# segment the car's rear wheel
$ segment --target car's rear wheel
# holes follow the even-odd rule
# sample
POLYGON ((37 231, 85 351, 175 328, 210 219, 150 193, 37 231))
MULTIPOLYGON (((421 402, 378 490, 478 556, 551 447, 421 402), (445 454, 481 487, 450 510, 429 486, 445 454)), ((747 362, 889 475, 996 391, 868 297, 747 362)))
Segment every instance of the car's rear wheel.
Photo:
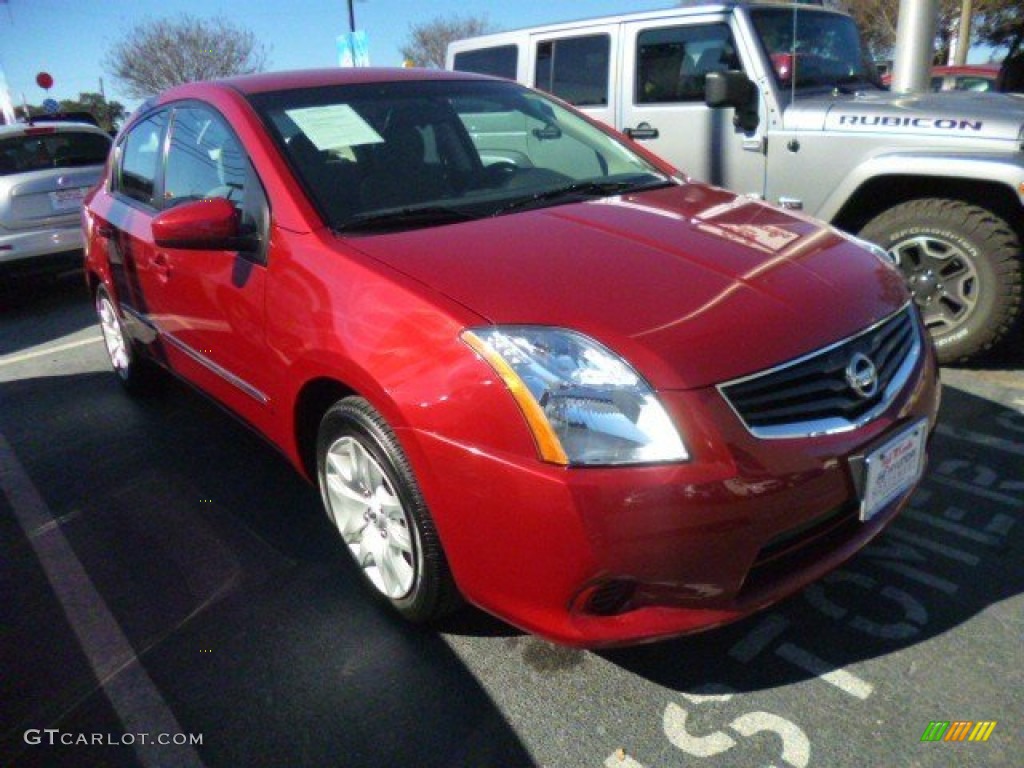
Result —
POLYGON ((366 582, 410 621, 429 621, 450 613, 458 604, 457 592, 432 520, 407 459, 392 431, 380 414, 363 398, 349 397, 338 402, 323 416, 317 442, 318 480, 325 508, 366 582))
POLYGON ((152 378, 148 365, 138 357, 115 305, 105 287, 100 286, 95 293, 95 307, 109 361, 121 384, 130 392, 138 393, 151 386, 152 378))
POLYGON ((1016 233, 1003 219, 986 209, 960 201, 939 199, 920 199, 898 205, 874 218, 860 232, 861 236, 885 248, 904 276, 936 345, 939 358, 944 363, 962 362, 992 348, 1008 335, 1022 315, 1022 282, 1021 245, 1016 233))

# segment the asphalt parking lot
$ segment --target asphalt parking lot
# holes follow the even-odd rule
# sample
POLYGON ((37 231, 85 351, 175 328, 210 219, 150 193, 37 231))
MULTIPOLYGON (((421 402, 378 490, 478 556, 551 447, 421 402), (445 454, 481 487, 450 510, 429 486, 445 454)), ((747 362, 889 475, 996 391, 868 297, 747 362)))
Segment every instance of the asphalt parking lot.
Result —
POLYGON ((369 597, 333 537, 314 492, 271 448, 189 389, 169 382, 158 397, 129 400, 110 373, 88 299, 78 281, 0 295, 0 744, 0 764, 24 766, 544 766, 573 768, 959 766, 1018 766, 1024 739, 1024 653, 1024 350, 983 368, 946 369, 942 416, 925 482, 905 513, 882 538, 833 575, 767 612, 718 631, 666 643, 598 653, 561 649, 469 609, 438 628, 409 628, 369 597), (938 729, 964 739, 921 740, 938 729))

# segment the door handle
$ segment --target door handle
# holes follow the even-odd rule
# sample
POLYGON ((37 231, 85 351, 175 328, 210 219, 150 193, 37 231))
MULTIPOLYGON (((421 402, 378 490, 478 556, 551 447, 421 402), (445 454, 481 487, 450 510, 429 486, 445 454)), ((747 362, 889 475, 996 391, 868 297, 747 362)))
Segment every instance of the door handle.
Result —
POLYGON ((111 225, 104 223, 98 223, 95 227, 95 232, 97 236, 108 239, 114 236, 114 229, 111 225))
POLYGON ((647 140, 659 138, 659 129, 652 127, 648 122, 642 122, 634 128, 625 128, 623 132, 630 138, 634 140, 647 140))
POLYGON ((165 282, 171 277, 171 267, 166 253, 161 252, 156 254, 152 261, 152 266, 157 276, 161 281, 165 282))

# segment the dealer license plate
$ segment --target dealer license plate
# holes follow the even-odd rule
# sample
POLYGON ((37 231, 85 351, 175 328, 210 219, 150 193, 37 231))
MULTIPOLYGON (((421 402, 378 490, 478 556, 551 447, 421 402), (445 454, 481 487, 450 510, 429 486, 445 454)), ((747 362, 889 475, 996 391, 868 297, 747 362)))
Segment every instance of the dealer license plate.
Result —
POLYGON ((916 484, 920 478, 924 467, 927 426, 926 421, 920 421, 868 455, 866 459, 866 477, 860 511, 860 521, 868 521, 888 504, 916 484))
POLYGON ((57 212, 69 212, 80 208, 83 203, 87 190, 84 188, 69 188, 55 191, 49 193, 52 209, 57 212))

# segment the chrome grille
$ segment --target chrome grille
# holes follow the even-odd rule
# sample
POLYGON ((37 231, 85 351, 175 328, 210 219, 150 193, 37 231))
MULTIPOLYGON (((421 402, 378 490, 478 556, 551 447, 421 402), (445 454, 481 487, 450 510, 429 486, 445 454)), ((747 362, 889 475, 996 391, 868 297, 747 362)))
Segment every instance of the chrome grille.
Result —
POLYGON ((779 367, 721 385, 720 391, 750 431, 756 436, 766 438, 798 437, 847 431, 871 420, 887 407, 906 383, 921 353, 922 332, 913 307, 909 306, 857 335, 779 367), (875 373, 873 393, 858 393, 849 370, 862 355, 873 363, 875 373))

